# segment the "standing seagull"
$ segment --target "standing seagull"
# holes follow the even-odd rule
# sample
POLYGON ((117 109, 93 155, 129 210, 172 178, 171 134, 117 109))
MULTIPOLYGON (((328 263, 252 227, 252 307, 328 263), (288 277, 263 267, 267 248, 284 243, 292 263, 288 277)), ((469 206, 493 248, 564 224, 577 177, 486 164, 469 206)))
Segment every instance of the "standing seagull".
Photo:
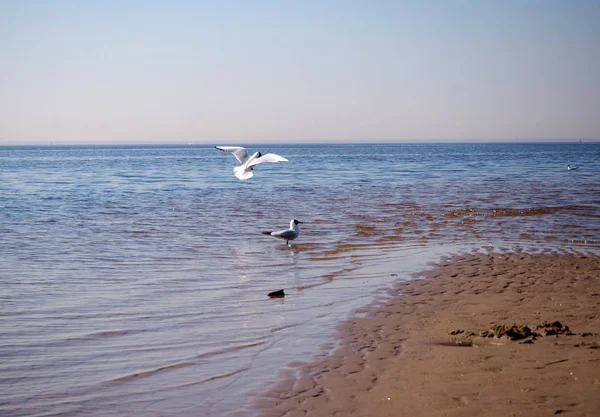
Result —
POLYGON ((263 155, 259 152, 255 152, 252 156, 248 156, 246 149, 242 147, 228 146, 216 146, 216 149, 226 152, 233 153, 241 165, 234 168, 233 170, 236 177, 241 180, 247 180, 253 176, 253 168, 257 165, 264 162, 288 162, 287 159, 275 154, 270 153, 263 155))
POLYGON ((298 224, 303 223, 295 219, 290 220, 290 225, 289 229, 282 230, 278 231, 263 231, 262 234, 273 236, 286 241, 286 243, 289 247, 289 241, 294 240, 298 237, 299 233, 299 229, 298 224))
POLYGON ((567 166, 569 171, 570 170, 577 170, 578 168, 579 167, 574 167, 569 164, 567 166))

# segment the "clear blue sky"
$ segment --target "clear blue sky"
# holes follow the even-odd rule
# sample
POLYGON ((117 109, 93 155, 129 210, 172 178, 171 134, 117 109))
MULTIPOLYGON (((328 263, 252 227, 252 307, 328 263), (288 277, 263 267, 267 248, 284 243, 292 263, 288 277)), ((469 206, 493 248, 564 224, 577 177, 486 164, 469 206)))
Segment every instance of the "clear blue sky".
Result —
POLYGON ((507 0, 433 1, 224 1, 0 0, 0 144, 75 143, 214 143, 421 140, 480 140, 548 138, 600 139, 600 1, 507 0))

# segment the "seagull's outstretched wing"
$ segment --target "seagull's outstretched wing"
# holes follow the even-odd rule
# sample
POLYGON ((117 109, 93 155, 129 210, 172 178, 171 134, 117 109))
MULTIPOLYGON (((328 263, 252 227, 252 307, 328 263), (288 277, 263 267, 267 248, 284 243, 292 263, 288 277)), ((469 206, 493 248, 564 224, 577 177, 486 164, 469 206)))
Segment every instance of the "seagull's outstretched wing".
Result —
POLYGON ((246 149, 242 147, 228 146, 216 146, 215 148, 222 151, 231 153, 236 157, 238 161, 242 164, 248 159, 248 155, 246 149))
POLYGON ((277 162, 288 162, 288 160, 287 159, 276 154, 268 153, 269 154, 262 155, 262 156, 251 161, 248 167, 250 167, 249 168, 261 163, 266 162, 276 163, 277 162))

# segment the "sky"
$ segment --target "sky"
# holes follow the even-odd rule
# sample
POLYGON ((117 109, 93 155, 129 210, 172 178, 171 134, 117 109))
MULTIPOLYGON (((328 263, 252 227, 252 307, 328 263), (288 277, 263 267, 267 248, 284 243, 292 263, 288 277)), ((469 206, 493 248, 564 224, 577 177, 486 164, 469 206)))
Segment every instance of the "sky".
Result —
POLYGON ((256 1, 52 0, 0 0, 0 144, 173 143, 332 142, 552 140, 600 140, 600 1, 511 0, 373 1, 291 0, 256 1))

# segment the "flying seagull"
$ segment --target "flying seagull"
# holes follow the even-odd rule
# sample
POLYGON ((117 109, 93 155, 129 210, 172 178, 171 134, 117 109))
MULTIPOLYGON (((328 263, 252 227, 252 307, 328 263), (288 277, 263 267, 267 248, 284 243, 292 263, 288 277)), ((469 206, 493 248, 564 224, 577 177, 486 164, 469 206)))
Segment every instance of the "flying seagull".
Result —
POLYGON ((569 163, 567 166, 568 170, 576 170, 579 168, 577 167, 571 166, 569 163))
POLYGON ((287 159, 275 154, 271 153, 263 155, 259 152, 255 152, 252 156, 248 156, 246 149, 242 147, 232 146, 216 146, 216 149, 226 152, 232 153, 237 159, 241 165, 233 168, 234 173, 237 178, 241 180, 246 180, 253 177, 253 170, 256 165, 265 162, 288 162, 287 159))
POLYGON ((298 224, 303 223, 295 219, 290 220, 290 225, 289 229, 282 230, 278 231, 263 231, 262 234, 273 236, 280 239, 285 240, 289 247, 289 241, 294 240, 299 236, 299 229, 298 224))

